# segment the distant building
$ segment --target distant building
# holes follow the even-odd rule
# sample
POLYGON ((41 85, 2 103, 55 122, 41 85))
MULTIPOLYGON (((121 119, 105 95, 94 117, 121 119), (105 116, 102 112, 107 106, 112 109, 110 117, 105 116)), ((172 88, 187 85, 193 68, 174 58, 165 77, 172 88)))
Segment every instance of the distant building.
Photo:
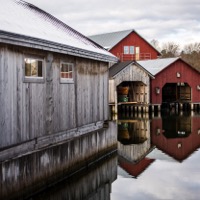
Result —
POLYGON ((156 59, 157 58, 161 55, 159 51, 155 49, 155 48, 133 29, 129 30, 114 32, 89 36, 89 38, 105 48, 110 52, 119 58, 121 62, 125 61, 142 60, 156 59))
POLYGON ((0 159, 8 158, 18 154, 53 144, 103 127, 103 122, 108 119, 108 70, 109 62, 116 62, 118 59, 100 46, 51 15, 30 4, 20 0, 9 0, 2 2, 0 8, 0 110, 0 159))

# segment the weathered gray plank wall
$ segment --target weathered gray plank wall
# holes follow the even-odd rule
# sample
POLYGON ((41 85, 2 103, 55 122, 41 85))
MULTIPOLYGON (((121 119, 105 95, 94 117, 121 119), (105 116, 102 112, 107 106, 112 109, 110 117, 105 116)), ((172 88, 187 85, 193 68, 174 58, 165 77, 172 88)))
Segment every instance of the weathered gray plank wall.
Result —
POLYGON ((0 49, 0 139, 1 137, 0 148, 1 148, 27 141, 41 136, 50 135, 94 123, 108 119, 108 63, 96 61, 60 54, 52 54, 47 52, 28 49, 23 48, 23 49, 5 46, 1 46, 0 49), (24 57, 28 54, 40 55, 44 58, 46 78, 44 83, 28 83, 23 82, 23 76, 24 57), (60 84, 60 63, 61 61, 74 63, 75 71, 74 83, 70 84, 60 84))
MULTIPOLYGON (((115 122, 110 122, 108 128, 86 134, 83 136, 74 138, 64 143, 57 145, 49 147, 40 151, 36 151, 32 153, 1 162, 0 163, 0 199, 8 199, 8 197, 17 197, 14 195, 21 195, 25 193, 28 194, 44 187, 56 180, 62 179, 64 175, 68 175, 75 172, 77 170, 87 167, 87 165, 99 158, 117 150, 117 126, 115 122)), ((110 171, 116 173, 117 162, 110 171)))

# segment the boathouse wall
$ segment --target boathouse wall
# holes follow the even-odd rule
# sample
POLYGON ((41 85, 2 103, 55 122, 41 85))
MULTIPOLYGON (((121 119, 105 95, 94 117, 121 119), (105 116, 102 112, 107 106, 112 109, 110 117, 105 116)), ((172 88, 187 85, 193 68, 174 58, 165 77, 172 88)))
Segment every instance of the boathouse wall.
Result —
POLYGON ((45 51, 10 45, 0 44, 0 132, 0 150, 43 137, 46 145, 56 142, 54 136, 55 134, 59 140, 66 139, 69 131, 76 136, 82 134, 77 128, 83 128, 85 133, 95 129, 94 127, 98 128, 98 124, 108 119, 108 62, 96 61, 91 59, 45 51), (41 82, 26 82, 24 76, 24 60, 27 55, 42 59, 44 64, 44 80, 41 82), (60 79, 60 70, 61 62, 73 63, 74 67, 73 76, 73 81, 68 83, 62 83, 60 79))
MULTIPOLYGON (((39 151, 33 151, 31 152, 12 159, 7 159, 0 163, 0 187, 1 185, 0 196, 1 199, 23 199, 29 199, 30 194, 40 191, 70 176, 76 172, 80 172, 84 169, 89 168, 92 164, 96 163, 106 157, 116 153, 117 147, 117 126, 115 122, 109 122, 109 128, 104 128, 85 134, 81 137, 75 137, 56 145, 50 146, 39 151)), ((114 181, 117 175, 117 158, 116 155, 111 165, 106 167, 106 172, 97 177, 97 181, 90 181, 90 191, 87 190, 86 185, 88 184, 81 184, 85 185, 83 193, 79 194, 76 193, 77 199, 83 198, 82 194, 86 197, 88 193, 93 191, 92 188, 96 189, 100 187, 99 183, 103 184, 101 181, 106 179, 106 183, 114 181)), ((96 164, 95 169, 98 169, 100 166, 96 164)))
POLYGON ((199 103, 200 101, 200 73, 182 60, 181 61, 180 59, 175 62, 163 70, 159 73, 155 75, 155 79, 151 79, 151 103, 154 104, 162 104, 162 89, 166 83, 188 83, 191 88, 191 103, 199 103), (156 92, 156 88, 159 88, 159 94, 157 93, 156 92))

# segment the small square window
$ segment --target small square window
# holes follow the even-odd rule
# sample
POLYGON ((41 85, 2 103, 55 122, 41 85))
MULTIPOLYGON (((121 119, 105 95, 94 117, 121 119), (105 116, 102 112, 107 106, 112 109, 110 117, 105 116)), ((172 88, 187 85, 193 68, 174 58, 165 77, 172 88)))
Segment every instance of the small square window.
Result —
POLYGON ((129 46, 124 46, 124 54, 129 54, 129 46))
POLYGON ((44 82, 44 72, 43 61, 42 59, 32 58, 28 58, 28 57, 24 59, 24 66, 25 64, 24 71, 24 81, 27 82, 44 82))
POLYGON ((63 63, 65 62, 61 63, 60 72, 60 77, 61 83, 73 83, 74 64, 72 63, 63 63))

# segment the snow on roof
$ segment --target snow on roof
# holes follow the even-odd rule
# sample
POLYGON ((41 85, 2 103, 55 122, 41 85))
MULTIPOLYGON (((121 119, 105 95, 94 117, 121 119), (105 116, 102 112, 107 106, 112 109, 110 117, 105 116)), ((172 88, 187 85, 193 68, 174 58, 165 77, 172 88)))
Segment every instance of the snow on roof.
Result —
POLYGON ((151 46, 151 47, 157 51, 160 56, 160 52, 156 49, 144 38, 140 35, 133 29, 130 30, 126 30, 114 32, 101 34, 89 36, 89 38, 98 44, 102 46, 106 49, 110 50, 131 33, 133 32, 135 33, 151 46))
POLYGON ((155 76, 158 73, 167 67, 171 64, 175 62, 175 61, 179 59, 180 58, 175 57, 177 58, 171 58, 157 59, 151 60, 137 61, 138 64, 142 66, 142 67, 148 71, 153 75, 155 76))
POLYGON ((0 30, 8 33, 13 33, 22 36, 27 36, 36 39, 52 42, 56 44, 60 44, 88 51, 92 53, 99 54, 109 57, 112 59, 115 58, 112 54, 108 52, 100 46, 96 44, 89 39, 73 29, 56 18, 42 10, 38 8, 33 5, 21 0, 0 0, 1 5, 0 8, 0 30))
POLYGON ((126 31, 121 31, 109 33, 100 34, 91 36, 89 36, 89 38, 97 43, 107 49, 111 49, 113 47, 118 43, 124 38, 132 32, 134 31, 132 30, 124 30, 126 31))

